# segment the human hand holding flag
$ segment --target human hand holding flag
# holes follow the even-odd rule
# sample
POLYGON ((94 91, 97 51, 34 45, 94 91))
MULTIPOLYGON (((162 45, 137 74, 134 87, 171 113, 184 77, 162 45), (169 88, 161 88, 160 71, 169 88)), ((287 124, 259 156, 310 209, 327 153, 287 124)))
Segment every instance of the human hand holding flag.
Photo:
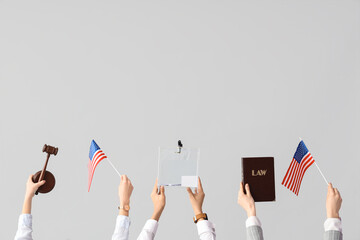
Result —
POLYGON ((292 160, 284 178, 282 182, 282 184, 297 195, 298 195, 300 188, 302 180, 307 169, 314 163, 323 177, 326 183, 327 183, 327 181, 319 168, 315 162, 315 161, 312 156, 302 139, 300 139, 300 143, 299 144, 292 160))
POLYGON ((332 183, 329 183, 328 186, 328 190, 326 202, 327 218, 340 218, 339 213, 341 207, 342 201, 342 199, 340 193, 338 189, 333 187, 332 183))

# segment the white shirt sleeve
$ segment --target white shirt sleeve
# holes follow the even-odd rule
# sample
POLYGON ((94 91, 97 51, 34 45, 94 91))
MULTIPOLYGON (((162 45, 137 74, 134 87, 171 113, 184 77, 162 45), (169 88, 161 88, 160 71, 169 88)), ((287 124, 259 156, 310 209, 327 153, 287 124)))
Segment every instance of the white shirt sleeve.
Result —
POLYGON ((16 233, 15 240, 32 240, 32 215, 30 214, 22 214, 19 216, 18 225, 18 229, 16 233))
POLYGON ((117 217, 116 224, 114 232, 112 236, 112 240, 128 240, 129 236, 129 229, 131 222, 129 217, 128 216, 118 215, 117 217))
POLYGON ((200 240, 215 240, 216 238, 215 228, 214 224, 207 220, 204 220, 197 222, 197 224, 196 224, 200 240))
POLYGON ((337 218, 327 218, 327 219, 324 223, 324 227, 325 231, 335 230, 336 231, 342 232, 342 226, 341 219, 337 218))
POLYGON ((137 239, 140 240, 153 240, 156 234, 158 226, 158 221, 152 219, 148 219, 146 223, 137 239))
POLYGON ((246 226, 247 228, 251 226, 257 226, 261 227, 261 223, 259 219, 255 216, 250 216, 252 217, 248 217, 248 219, 246 221, 246 226))

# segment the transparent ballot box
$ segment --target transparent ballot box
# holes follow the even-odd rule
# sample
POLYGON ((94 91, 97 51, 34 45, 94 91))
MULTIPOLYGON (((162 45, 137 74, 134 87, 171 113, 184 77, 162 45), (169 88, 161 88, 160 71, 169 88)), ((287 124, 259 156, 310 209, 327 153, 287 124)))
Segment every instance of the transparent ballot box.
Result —
POLYGON ((182 148, 180 151, 176 148, 163 148, 159 147, 158 173, 158 186, 172 186, 193 187, 197 187, 198 179, 198 165, 200 150, 197 148, 182 148))

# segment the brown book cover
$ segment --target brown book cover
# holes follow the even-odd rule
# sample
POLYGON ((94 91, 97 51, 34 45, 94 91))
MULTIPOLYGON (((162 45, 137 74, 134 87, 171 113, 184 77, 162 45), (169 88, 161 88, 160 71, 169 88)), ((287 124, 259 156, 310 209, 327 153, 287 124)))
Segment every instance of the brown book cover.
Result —
POLYGON ((242 180, 244 184, 248 183, 250 187, 250 190, 255 202, 268 201, 275 201, 275 188, 274 157, 243 157, 242 160, 242 180))

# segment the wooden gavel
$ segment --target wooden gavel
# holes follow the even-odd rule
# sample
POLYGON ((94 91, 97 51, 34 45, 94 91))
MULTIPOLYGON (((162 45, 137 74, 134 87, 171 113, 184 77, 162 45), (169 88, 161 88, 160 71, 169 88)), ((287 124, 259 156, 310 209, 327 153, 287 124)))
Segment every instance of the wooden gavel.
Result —
POLYGON ((47 193, 51 191, 54 187, 56 182, 54 176, 51 172, 46 170, 51 153, 52 154, 56 156, 58 152, 58 148, 51 146, 45 144, 42 151, 47 153, 47 158, 44 166, 42 170, 35 173, 32 179, 34 183, 44 180, 46 181, 44 185, 40 186, 38 190, 35 192, 36 196, 39 192, 42 193, 47 193))

